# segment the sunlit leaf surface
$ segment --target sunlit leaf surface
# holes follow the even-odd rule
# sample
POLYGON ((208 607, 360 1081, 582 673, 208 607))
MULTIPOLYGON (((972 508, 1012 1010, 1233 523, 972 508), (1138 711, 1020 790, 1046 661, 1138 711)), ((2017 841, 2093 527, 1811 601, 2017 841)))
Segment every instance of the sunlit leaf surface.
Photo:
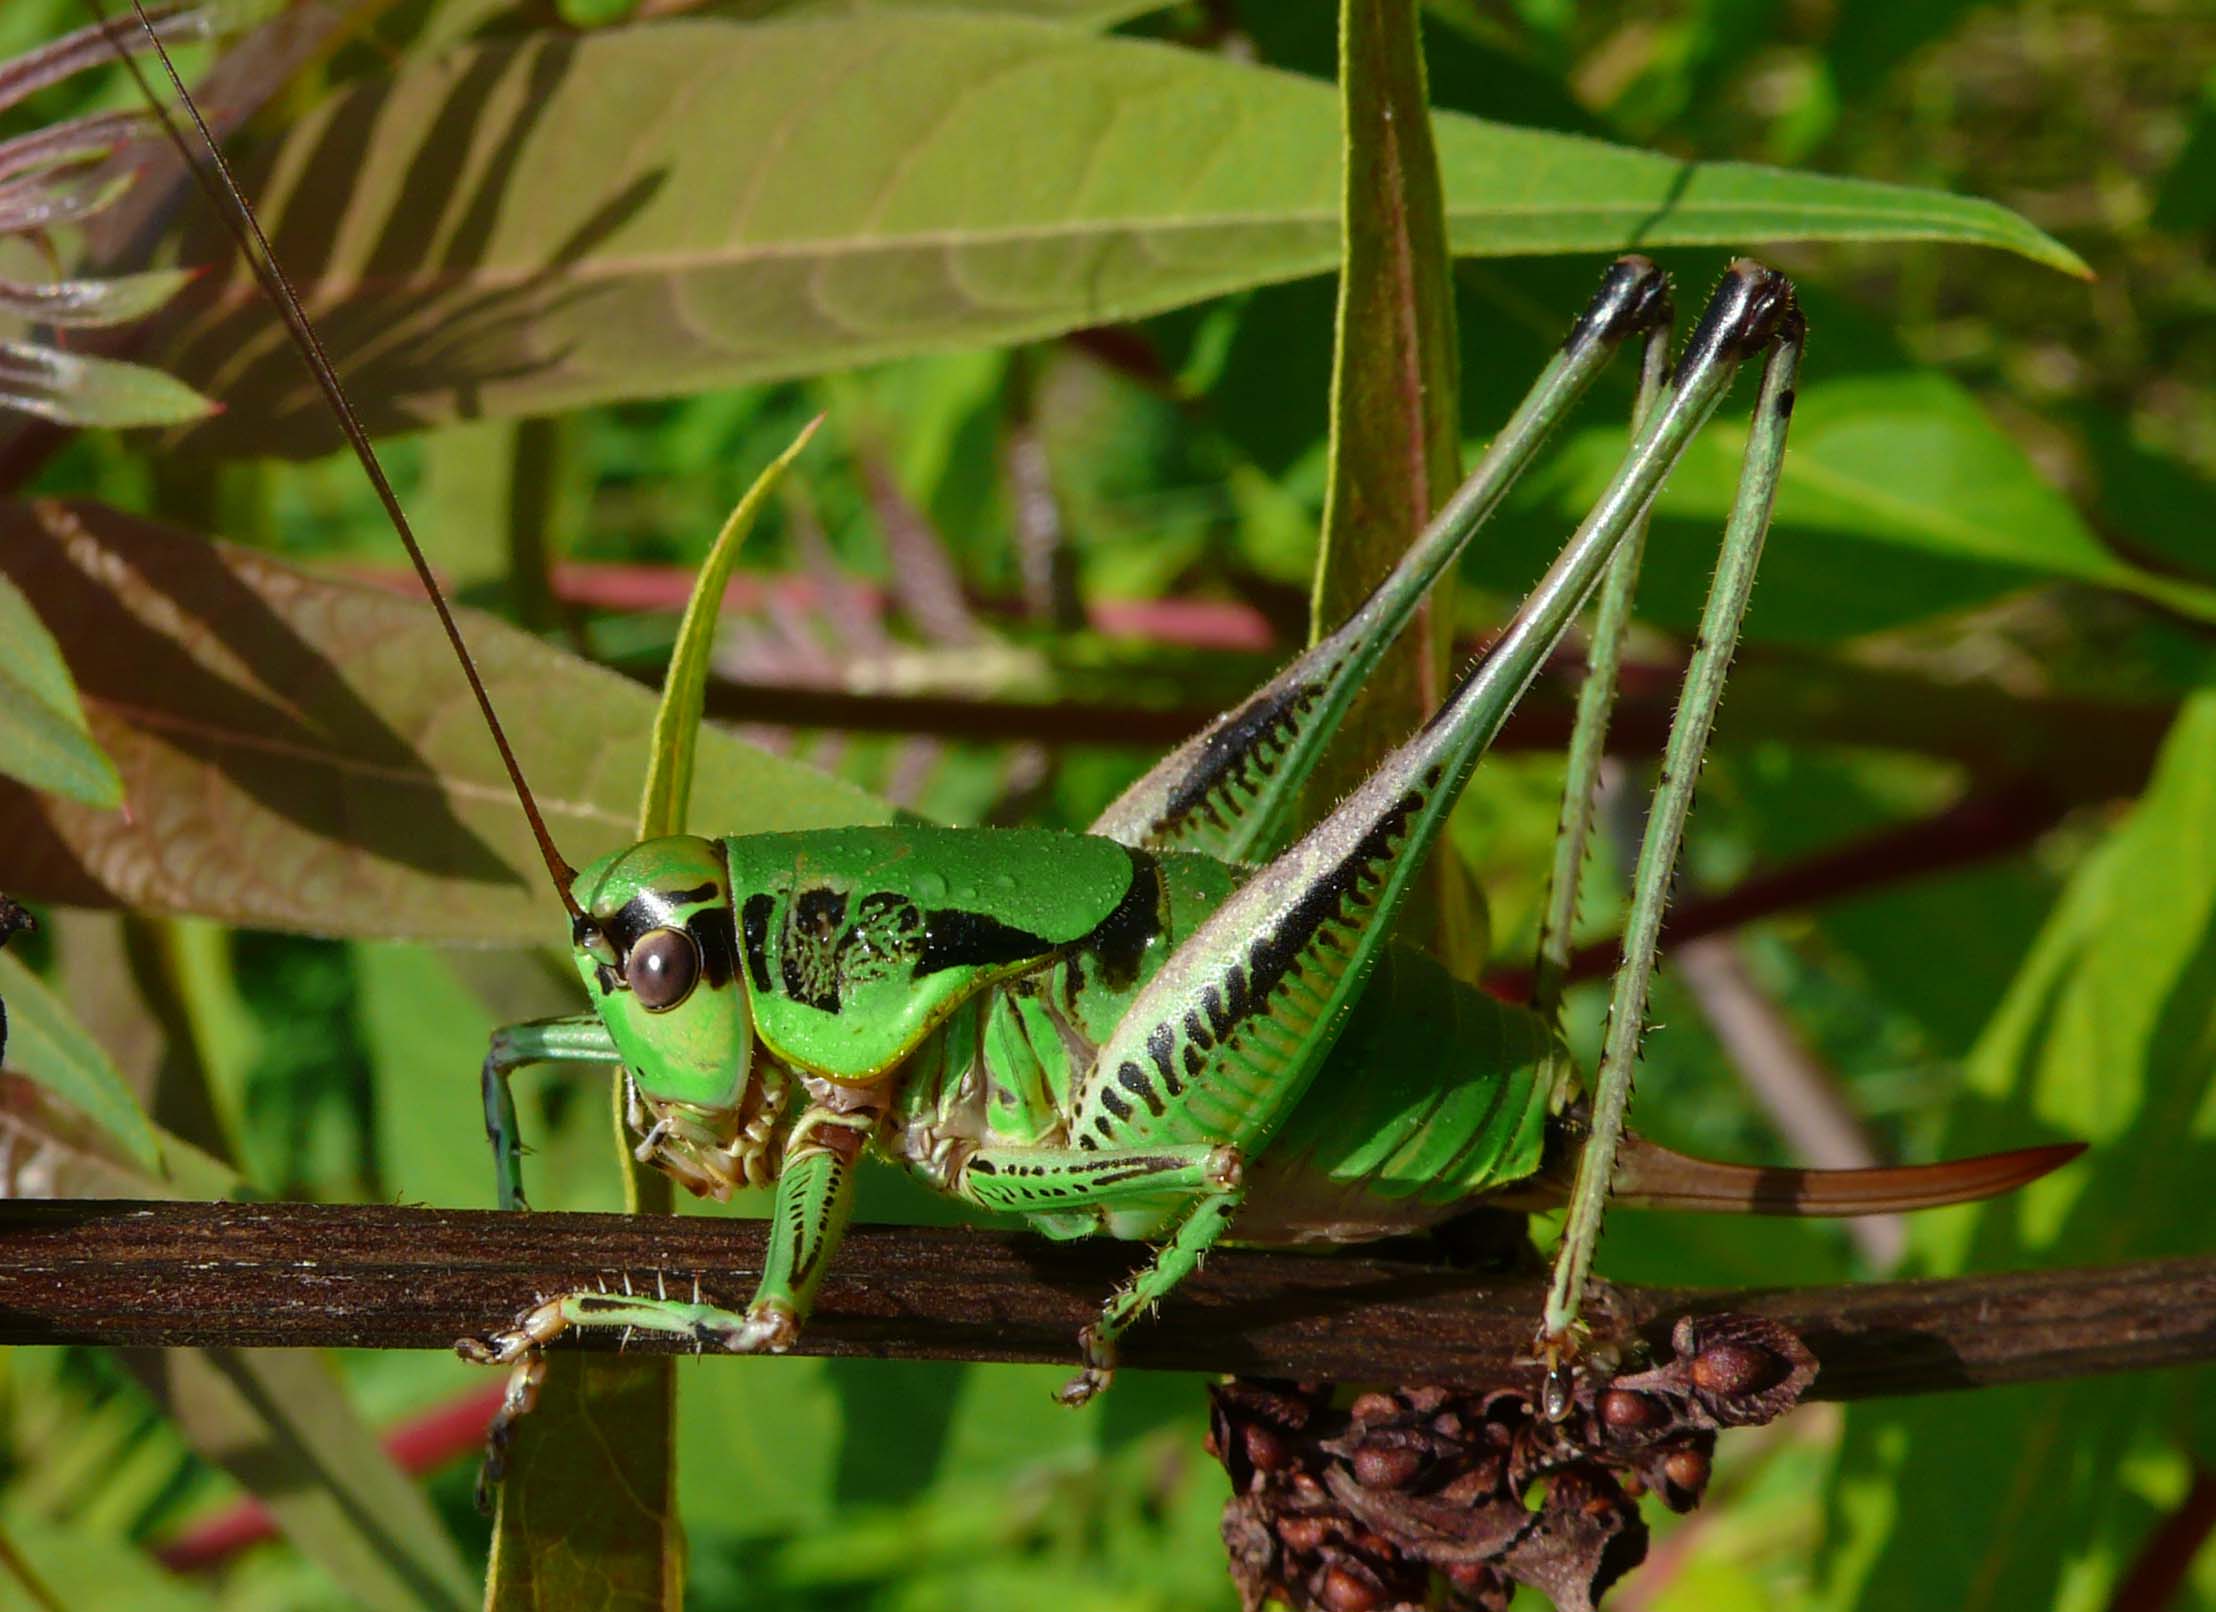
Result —
MULTIPOLYGON (((965 344, 1006 343, 1124 319, 1333 267, 1339 258, 1339 112, 1332 86, 1209 55, 1010 18, 944 15, 744 26, 692 21, 462 49, 340 97, 295 124, 248 180, 278 247, 374 424, 381 429, 696 391, 965 344)), ((2067 268, 2072 255, 2007 211, 1978 199, 1731 164, 1695 165, 1589 140, 1448 116, 1437 131, 1452 249, 1487 256, 1765 240, 1929 238, 1998 246, 2067 268)), ((163 360, 231 408, 203 434, 208 447, 298 453, 334 442, 333 427, 249 283, 231 272, 163 360)), ((192 258, 229 261, 212 237, 192 258)))

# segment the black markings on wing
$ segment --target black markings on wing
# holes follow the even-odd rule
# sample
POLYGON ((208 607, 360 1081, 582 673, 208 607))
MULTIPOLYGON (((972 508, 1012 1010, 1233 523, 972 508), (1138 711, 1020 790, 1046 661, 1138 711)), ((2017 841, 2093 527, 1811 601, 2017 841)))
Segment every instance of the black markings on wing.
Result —
POLYGON ((741 914, 745 953, 750 981, 756 992, 767 995, 772 989, 766 958, 766 943, 770 919, 775 905, 775 898, 766 892, 748 896, 742 907, 741 914))
POLYGON ((779 972, 786 997, 834 1015, 841 1010, 838 953, 849 900, 845 891, 825 886, 813 886, 797 892, 788 905, 779 947, 779 972))
POLYGON ((1207 827, 1228 833, 1256 794, 1274 774, 1336 668, 1324 666, 1310 678, 1266 687, 1204 736, 1186 771, 1171 786, 1163 809, 1146 836, 1149 845, 1173 844, 1207 827))
MULTIPOLYGON (((874 891, 855 897, 833 885, 812 885, 783 900, 768 892, 747 897, 740 911, 746 966, 755 989, 766 994, 775 988, 787 999, 832 1015, 842 1012, 855 989, 889 980, 916 979, 955 968, 996 968, 1048 958, 1060 948, 1045 938, 981 912, 958 908, 920 909, 909 896, 895 891, 874 891)), ((1128 950, 1138 920, 1128 919, 1114 937, 1128 950)))
POLYGON ((854 921, 839 946, 839 977, 842 990, 911 972, 922 954, 927 931, 927 919, 911 899, 896 892, 880 891, 863 895, 854 905, 854 921))
POLYGON ((994 967, 1041 958, 1057 949, 1043 937, 1005 923, 989 915, 961 909, 931 909, 925 914, 924 937, 915 972, 919 978, 948 968, 994 967))
POLYGON ((1116 1123, 1130 1118, 1137 1097, 1156 1119, 1190 1085, 1205 1078, 1213 1061, 1228 1055, 1269 1070, 1281 1069, 1306 1041, 1332 989, 1350 965, 1384 891, 1388 872, 1413 819, 1440 783, 1443 771, 1435 766, 1379 816, 1333 868, 1307 888, 1281 920, 1249 943, 1242 959, 1225 966, 1219 979, 1203 988, 1198 1011, 1187 1011, 1178 1022, 1159 1022, 1148 1033, 1145 1060, 1123 1059, 1110 1079, 1098 1080, 1087 1095, 1093 1118, 1074 1140, 1081 1150, 1124 1138, 1116 1123))
POLYGON ((1165 922, 1163 882, 1158 862, 1144 851, 1131 850, 1132 879, 1121 901, 1095 928, 1077 942, 1077 948, 1090 951, 1098 961, 1101 979, 1112 991, 1127 991, 1134 983, 1147 950, 1162 936, 1165 922))

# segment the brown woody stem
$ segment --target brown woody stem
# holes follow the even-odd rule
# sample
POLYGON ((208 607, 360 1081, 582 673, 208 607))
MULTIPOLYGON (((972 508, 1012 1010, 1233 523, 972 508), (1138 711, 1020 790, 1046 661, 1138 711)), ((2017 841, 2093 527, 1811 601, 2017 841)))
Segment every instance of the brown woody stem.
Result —
MULTIPOLYGON (((28 1201, 0 1204, 0 1344, 84 1342, 127 1345, 434 1347, 504 1324, 538 1294, 630 1279, 650 1291, 657 1269, 686 1294, 696 1273, 709 1297, 744 1297, 760 1268, 761 1222, 288 1204, 28 1201)), ((2216 1357, 2216 1256, 2090 1269, 1761 1292, 1622 1289, 1622 1313, 1656 1337, 1684 1312, 1751 1311, 1797 1331, 1823 1363, 1815 1397, 1850 1399, 2151 1368, 2216 1357)), ((1542 1274, 1487 1275, 1364 1251, 1326 1257, 1238 1250, 1218 1253, 1124 1348, 1131 1366, 1390 1383, 1491 1381, 1515 1370, 1543 1296, 1542 1274)), ((1141 1251, 1108 1241, 1056 1245, 1013 1232, 857 1226, 845 1243, 801 1346, 808 1353, 1009 1361, 1071 1361, 1077 1332, 1141 1251)))

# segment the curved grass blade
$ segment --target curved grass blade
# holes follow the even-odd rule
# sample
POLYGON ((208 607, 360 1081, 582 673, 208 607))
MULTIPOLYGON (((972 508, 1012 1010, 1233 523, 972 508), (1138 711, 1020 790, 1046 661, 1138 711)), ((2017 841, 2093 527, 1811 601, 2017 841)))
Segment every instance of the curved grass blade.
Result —
POLYGON ((640 807, 638 833, 641 840, 684 832, 699 737, 702 728, 706 679, 721 600, 740 549, 786 469, 806 446, 822 421, 819 415, 753 483, 725 522, 697 576, 674 645, 651 735, 648 772, 640 807))

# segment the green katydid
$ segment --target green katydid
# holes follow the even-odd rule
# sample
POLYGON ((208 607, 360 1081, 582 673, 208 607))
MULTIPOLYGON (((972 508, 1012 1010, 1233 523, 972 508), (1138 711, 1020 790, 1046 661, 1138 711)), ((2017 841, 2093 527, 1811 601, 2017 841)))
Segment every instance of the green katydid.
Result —
MULTIPOLYGON (((851 1212, 855 1167, 865 1151, 970 1205, 1019 1218, 1053 1239, 1104 1233, 1157 1246, 1079 1337, 1082 1369, 1061 1397, 1080 1404, 1109 1381, 1119 1337, 1221 1241, 1346 1243, 1429 1227, 1477 1201, 1572 1206, 1534 1346, 1551 1367, 1575 1362, 1578 1309, 1606 1201, 1814 1214, 1872 1213, 1961 1201, 2017 1187, 2073 1156, 2075 1147, 2038 1148, 1915 1169, 1815 1172, 1719 1165, 1670 1153, 1622 1130, 1663 900, 1762 541, 1785 444, 1804 327, 1787 279, 1750 260, 1733 264, 1671 369, 1667 280, 1643 257, 1621 259, 1466 483, 1364 605, 1264 687, 1146 772, 1084 834, 894 826, 716 838, 669 833, 571 869, 553 845, 403 514, 252 214, 225 173, 211 189, 346 428, 450 632, 567 912, 589 1012, 500 1031, 483 1069, 500 1202, 524 1202, 510 1073, 530 1063, 620 1064, 641 1157, 700 1194, 774 1185, 766 1268, 747 1306, 593 1291, 556 1295, 462 1352, 483 1361, 524 1363, 572 1326, 674 1334, 733 1352, 782 1351, 796 1343, 851 1212), (1606 1052, 1588 1104, 1553 1023, 1579 843, 1647 506, 1747 361, 1763 371, 1740 485, 1641 854, 1606 1052), (1282 846, 1302 785, 1381 655, 1615 350, 1636 338, 1646 357, 1634 440, 1606 492, 1493 645, 1432 718, 1323 820, 1282 846), (1534 1009, 1500 1003, 1391 934, 1402 901, 1473 768, 1606 574, 1594 680, 1577 721, 1558 884, 1534 1009)), ((681 652, 670 679, 654 794, 681 801, 700 673, 681 652)), ((687 619, 704 633, 723 574, 712 561, 687 619)))

